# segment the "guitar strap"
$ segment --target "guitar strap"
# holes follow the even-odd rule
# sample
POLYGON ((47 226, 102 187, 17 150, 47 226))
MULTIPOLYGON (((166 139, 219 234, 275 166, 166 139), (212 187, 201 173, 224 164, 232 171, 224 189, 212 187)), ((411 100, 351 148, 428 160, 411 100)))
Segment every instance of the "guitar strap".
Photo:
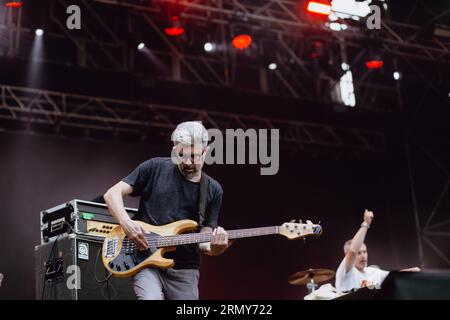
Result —
POLYGON ((207 198, 207 194, 209 183, 208 175, 204 172, 202 171, 200 182, 200 188, 199 193, 200 191, 199 198, 199 225, 202 226, 205 220, 205 213, 207 198))

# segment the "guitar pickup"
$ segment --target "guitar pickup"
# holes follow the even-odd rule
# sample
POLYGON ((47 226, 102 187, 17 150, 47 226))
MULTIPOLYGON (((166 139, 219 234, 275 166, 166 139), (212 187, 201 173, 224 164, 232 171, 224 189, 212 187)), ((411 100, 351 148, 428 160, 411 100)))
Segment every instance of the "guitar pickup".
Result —
POLYGON ((115 257, 116 255, 118 244, 118 239, 107 239, 104 243, 104 256, 108 258, 111 257, 115 257))

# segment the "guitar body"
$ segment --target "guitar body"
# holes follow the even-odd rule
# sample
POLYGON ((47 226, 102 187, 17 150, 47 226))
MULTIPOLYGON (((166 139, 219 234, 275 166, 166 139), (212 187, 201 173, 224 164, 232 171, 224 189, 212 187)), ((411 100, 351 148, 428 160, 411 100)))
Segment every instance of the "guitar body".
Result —
POLYGON ((147 240, 149 243, 149 249, 145 251, 140 251, 135 249, 133 244, 126 236, 121 226, 115 227, 104 240, 102 251, 102 257, 103 263, 107 270, 117 277, 129 277, 134 275, 144 268, 150 267, 167 268, 174 266, 174 259, 167 259, 163 257, 164 253, 175 250, 177 246, 158 248, 155 241, 161 236, 172 236, 189 231, 197 229, 198 225, 195 221, 186 219, 177 221, 163 226, 155 226, 140 221, 136 221, 145 230, 147 240))

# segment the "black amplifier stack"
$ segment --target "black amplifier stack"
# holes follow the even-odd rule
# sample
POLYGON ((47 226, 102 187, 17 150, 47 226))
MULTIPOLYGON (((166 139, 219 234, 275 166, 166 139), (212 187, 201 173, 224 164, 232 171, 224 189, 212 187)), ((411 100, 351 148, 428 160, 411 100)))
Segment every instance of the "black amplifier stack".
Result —
MULTIPOLYGON (((120 278, 110 277, 103 266, 101 255, 103 239, 117 224, 114 219, 109 213, 106 204, 76 199, 41 212, 41 244, 35 247, 36 299, 51 300, 55 299, 74 300, 136 299, 132 286, 131 278, 120 278)), ((125 208, 131 218, 137 214, 137 209, 125 208)))

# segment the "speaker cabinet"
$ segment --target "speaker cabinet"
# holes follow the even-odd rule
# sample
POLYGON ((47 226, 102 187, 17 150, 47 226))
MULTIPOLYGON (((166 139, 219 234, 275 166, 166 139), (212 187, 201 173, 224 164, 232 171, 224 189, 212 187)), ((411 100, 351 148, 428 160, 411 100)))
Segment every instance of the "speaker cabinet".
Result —
POLYGON ((103 242, 101 240, 89 237, 72 234, 61 236, 56 240, 35 247, 36 299, 53 300, 125 300, 136 299, 132 284, 132 278, 121 278, 111 277, 107 280, 108 275, 103 265, 101 258, 101 250, 103 242))

